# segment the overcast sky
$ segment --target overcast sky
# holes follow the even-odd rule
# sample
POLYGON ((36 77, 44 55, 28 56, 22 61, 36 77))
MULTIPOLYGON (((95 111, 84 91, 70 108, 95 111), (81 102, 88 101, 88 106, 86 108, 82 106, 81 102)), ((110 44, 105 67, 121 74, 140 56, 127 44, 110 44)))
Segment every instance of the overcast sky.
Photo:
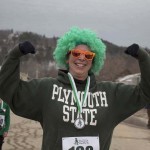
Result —
POLYGON ((142 46, 150 48, 150 0, 0 0, 0 29, 14 29, 14 31, 29 31, 45 35, 48 37, 56 36, 60 36, 64 34, 70 27, 74 26, 78 26, 82 28, 89 28, 95 31, 99 36, 101 38, 108 41, 120 46, 127 46, 133 43, 137 43, 142 46))

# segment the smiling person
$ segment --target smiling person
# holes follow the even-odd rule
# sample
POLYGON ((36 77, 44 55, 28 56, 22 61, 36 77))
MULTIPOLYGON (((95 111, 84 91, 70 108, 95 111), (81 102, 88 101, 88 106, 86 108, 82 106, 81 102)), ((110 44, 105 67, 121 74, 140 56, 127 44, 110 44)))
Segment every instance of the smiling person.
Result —
POLYGON ((116 126, 125 119, 144 107, 148 103, 150 102, 150 82, 149 78, 150 74, 150 56, 146 51, 140 48, 137 44, 133 44, 126 49, 125 53, 132 56, 138 60, 141 72, 141 82, 137 85, 126 85, 122 83, 104 82, 100 82, 96 81, 95 77, 100 71, 103 66, 105 57, 106 46, 96 34, 96 33, 88 29, 81 29, 77 27, 73 27, 59 39, 53 54, 56 63, 59 68, 58 75, 55 79, 50 77, 39 79, 35 79, 28 81, 23 81, 19 78, 20 68, 19 70, 20 57, 30 53, 35 54, 35 47, 29 42, 27 41, 20 43, 14 48, 8 54, 2 65, 0 76, 0 97, 9 104, 14 113, 20 116, 34 120, 39 121, 43 129, 43 135, 42 150, 76 150, 80 149, 85 150, 109 150, 113 131, 116 126))
POLYGON ((79 45, 75 47, 76 48, 72 50, 67 54, 71 54, 68 60, 69 67, 69 71, 73 76, 75 78, 81 80, 85 80, 87 78, 88 74, 89 71, 92 65, 92 59, 94 58, 95 54, 96 53, 91 52, 89 47, 85 45, 79 45))

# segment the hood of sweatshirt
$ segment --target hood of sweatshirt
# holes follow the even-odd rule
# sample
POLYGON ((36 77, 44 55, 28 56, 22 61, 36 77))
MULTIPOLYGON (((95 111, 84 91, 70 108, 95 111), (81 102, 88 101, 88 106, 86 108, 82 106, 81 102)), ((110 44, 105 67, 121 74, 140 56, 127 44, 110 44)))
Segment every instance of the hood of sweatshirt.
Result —
MULTIPOLYGON (((58 81, 64 83, 62 84, 70 85, 70 81, 68 75, 68 71, 66 70, 59 70, 58 72, 58 76, 57 77, 58 81)), ((90 75, 89 73, 90 79, 90 88, 95 87, 96 83, 95 75, 92 73, 90 75)), ((87 81, 87 79, 83 81, 82 80, 78 80, 74 78, 74 80, 76 84, 77 87, 82 87, 83 84, 83 88, 84 87, 87 81)))

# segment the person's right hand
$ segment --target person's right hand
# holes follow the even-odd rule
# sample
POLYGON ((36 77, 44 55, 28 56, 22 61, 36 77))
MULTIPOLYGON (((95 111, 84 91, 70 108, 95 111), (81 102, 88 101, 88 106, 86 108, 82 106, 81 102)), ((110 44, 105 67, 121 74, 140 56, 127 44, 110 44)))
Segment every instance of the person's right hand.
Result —
POLYGON ((139 45, 134 43, 135 44, 133 44, 128 47, 127 48, 125 51, 125 53, 132 56, 133 57, 137 58, 138 57, 139 45))
POLYGON ((25 55, 29 53, 34 54, 35 54, 36 50, 35 52, 35 47, 28 41, 24 41, 26 42, 19 43, 19 48, 21 52, 25 55))

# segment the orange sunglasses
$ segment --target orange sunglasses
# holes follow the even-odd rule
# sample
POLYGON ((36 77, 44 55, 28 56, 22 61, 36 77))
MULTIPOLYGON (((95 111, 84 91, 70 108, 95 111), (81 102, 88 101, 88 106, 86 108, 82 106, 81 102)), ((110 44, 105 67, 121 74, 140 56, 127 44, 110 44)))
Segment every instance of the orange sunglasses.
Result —
POLYGON ((85 59, 90 60, 92 60, 94 57, 95 55, 96 54, 90 51, 87 51, 78 49, 74 49, 70 51, 69 50, 69 55, 71 52, 72 56, 73 56, 77 58, 80 57, 81 54, 84 54, 85 58, 85 59))

